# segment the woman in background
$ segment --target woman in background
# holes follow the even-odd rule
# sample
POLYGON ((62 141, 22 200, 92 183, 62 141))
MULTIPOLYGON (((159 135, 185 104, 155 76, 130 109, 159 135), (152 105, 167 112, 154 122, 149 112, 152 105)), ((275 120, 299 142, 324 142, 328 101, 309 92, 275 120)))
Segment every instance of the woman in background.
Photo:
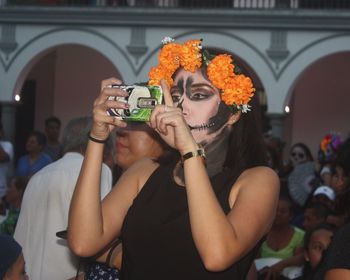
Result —
POLYGON ((52 161, 51 157, 47 154, 43 152, 44 148, 46 144, 46 136, 42 132, 36 131, 32 131, 28 137, 26 143, 26 152, 28 153, 19 158, 16 168, 15 176, 31 176, 47 165, 51 163, 52 161))
MULTIPOLYGON (((157 160, 165 161, 169 156, 169 150, 166 144, 162 140, 157 133, 144 123, 133 122, 129 122, 125 128, 116 128, 115 150, 116 152, 114 157, 117 177, 119 177, 124 171, 137 161, 145 157, 157 160)), ((99 277, 100 280, 105 279, 109 280, 114 279, 119 279, 119 270, 121 266, 121 260, 122 244, 117 240, 104 251, 103 255, 98 257, 96 262, 89 264, 86 270, 86 274, 85 279, 97 279, 94 277, 99 277)))

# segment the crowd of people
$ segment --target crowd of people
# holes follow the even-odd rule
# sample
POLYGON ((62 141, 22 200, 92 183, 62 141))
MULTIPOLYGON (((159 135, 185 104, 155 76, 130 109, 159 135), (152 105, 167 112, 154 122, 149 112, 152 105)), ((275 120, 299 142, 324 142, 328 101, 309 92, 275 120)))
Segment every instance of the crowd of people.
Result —
MULTIPOLYGON (((348 206, 350 201, 350 138, 342 139, 337 133, 330 133, 321 138, 316 160, 312 155, 309 148, 304 143, 296 143, 291 148, 287 162, 281 156, 281 142, 273 138, 267 139, 270 166, 279 174, 281 184, 280 197, 274 223, 261 249, 259 259, 255 262, 260 270, 251 274, 252 279, 288 279, 326 279, 325 262, 329 262, 332 257, 328 257, 328 248, 332 243, 333 235, 346 229, 350 221, 350 214, 348 206), (291 274, 289 267, 294 269, 291 274)), ((349 266, 349 261, 346 265, 333 263, 346 271, 349 266)), ((340 253, 344 246, 348 246, 345 242, 336 249, 340 253)), ((330 279, 342 279, 340 278, 326 278, 330 279)))
POLYGON ((100 93, 93 104, 92 117, 79 117, 68 121, 60 139, 61 121, 56 117, 49 117, 45 123, 45 132, 34 131, 28 136, 25 155, 21 156, 11 171, 14 154, 13 146, 0 135, 0 189, 1 203, 0 244, 0 279, 96 279, 328 279, 344 279, 350 275, 349 247, 350 197, 350 139, 342 139, 338 134, 327 134, 320 142, 319 152, 315 161, 309 148, 303 143, 296 143, 291 147, 288 160, 284 158, 284 145, 279 138, 262 135, 258 100, 250 78, 240 73, 236 73, 231 57, 225 54, 213 57, 203 50, 199 39, 180 44, 167 37, 160 52, 158 65, 150 70, 149 86, 161 86, 164 102, 153 109, 148 122, 125 121, 108 113, 108 109, 129 110, 128 104, 119 100, 128 98, 129 93, 118 87, 123 82, 114 78, 102 81, 100 93))

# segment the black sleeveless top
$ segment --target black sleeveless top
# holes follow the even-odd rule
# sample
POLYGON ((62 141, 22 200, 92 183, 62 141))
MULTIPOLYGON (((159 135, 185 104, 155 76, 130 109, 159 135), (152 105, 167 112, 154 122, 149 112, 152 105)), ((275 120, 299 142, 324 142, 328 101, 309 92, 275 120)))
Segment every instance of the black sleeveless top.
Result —
MULTIPOLYGON (((121 237, 123 245, 123 254, 121 274, 121 279, 126 280, 144 279, 149 280, 159 279, 163 280, 208 279, 220 280, 225 279, 245 279, 249 269, 258 249, 258 245, 244 257, 226 270, 221 272, 209 272, 205 268, 193 241, 190 226, 186 190, 174 182, 172 175, 174 164, 158 167, 150 177, 139 194, 135 199, 126 216, 123 224, 121 237)), ((211 182, 219 202, 225 213, 230 211, 228 199, 231 188, 239 174, 234 174, 228 169, 211 178, 211 182)))

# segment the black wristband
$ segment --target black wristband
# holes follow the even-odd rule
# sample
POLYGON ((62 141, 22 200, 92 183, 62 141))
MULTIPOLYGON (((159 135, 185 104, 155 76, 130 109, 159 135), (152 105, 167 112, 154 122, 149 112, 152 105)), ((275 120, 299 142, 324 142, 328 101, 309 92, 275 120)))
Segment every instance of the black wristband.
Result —
POLYGON ((205 163, 205 161, 206 157, 204 149, 199 143, 198 146, 199 146, 197 150, 191 152, 185 153, 187 154, 182 155, 181 159, 182 161, 182 163, 186 160, 190 158, 199 156, 203 158, 205 163))
POLYGON ((90 131, 89 131, 87 135, 89 140, 90 140, 97 143, 104 144, 107 142, 108 138, 108 136, 106 139, 102 140, 95 138, 91 136, 90 131))

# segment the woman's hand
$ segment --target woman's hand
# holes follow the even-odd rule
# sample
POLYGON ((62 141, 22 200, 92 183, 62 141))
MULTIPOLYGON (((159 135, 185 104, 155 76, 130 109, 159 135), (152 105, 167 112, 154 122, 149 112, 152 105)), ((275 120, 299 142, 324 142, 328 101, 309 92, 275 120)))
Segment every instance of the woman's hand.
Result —
POLYGON ((107 114, 107 110, 110 108, 121 109, 127 109, 128 105, 122 102, 107 99, 111 96, 128 96, 127 92, 118 88, 112 88, 111 85, 114 84, 121 84, 122 82, 115 78, 111 78, 102 81, 100 94, 94 103, 93 108, 93 123, 90 135, 95 138, 102 140, 106 139, 115 126, 123 127, 127 126, 125 122, 107 114))
POLYGON ((149 125, 158 132, 165 142, 173 148, 177 149, 182 155, 190 151, 193 151, 198 148, 198 147, 183 116, 183 113, 181 109, 174 106, 169 90, 168 86, 164 80, 162 80, 161 85, 164 95, 165 105, 158 105, 153 111, 151 116, 149 125))

